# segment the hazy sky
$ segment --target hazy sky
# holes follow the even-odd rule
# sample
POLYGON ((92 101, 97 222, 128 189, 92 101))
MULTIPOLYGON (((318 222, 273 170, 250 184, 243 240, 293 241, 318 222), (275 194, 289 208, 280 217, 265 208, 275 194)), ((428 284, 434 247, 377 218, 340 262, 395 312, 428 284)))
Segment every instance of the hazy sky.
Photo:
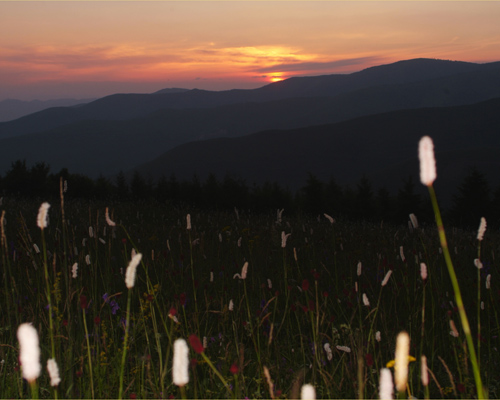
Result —
POLYGON ((98 97, 117 92, 150 92, 170 87, 196 88, 214 90, 260 87, 274 80, 296 75, 314 75, 353 72, 370 66, 419 57, 447 59, 482 63, 500 60, 500 1, 384 1, 304 1, 224 1, 220 2, 206 1, 89 1, 0 1, 0 99, 13 98, 26 100, 68 97, 79 98, 98 97))

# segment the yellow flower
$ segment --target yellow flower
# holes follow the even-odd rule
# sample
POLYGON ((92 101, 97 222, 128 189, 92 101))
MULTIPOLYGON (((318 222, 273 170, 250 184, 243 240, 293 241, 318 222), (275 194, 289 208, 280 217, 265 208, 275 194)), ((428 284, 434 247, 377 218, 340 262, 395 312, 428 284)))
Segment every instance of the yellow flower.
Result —
MULTIPOLYGON (((395 363, 395 360, 391 360, 386 364, 386 368, 390 368, 394 367, 395 363)), ((416 358, 410 355, 408 357, 408 361, 411 362, 417 361, 416 360, 416 358)))

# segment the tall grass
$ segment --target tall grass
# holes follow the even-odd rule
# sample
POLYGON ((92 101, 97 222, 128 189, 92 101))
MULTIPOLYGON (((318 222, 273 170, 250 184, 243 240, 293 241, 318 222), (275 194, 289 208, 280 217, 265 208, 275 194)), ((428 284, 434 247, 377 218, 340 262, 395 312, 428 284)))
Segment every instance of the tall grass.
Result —
POLYGON ((259 216, 247 211, 205 214, 195 209, 176 209, 160 204, 104 204, 67 201, 51 205, 47 227, 42 230, 35 225, 39 203, 4 198, 2 225, 0 305, 0 398, 25 398, 35 396, 22 378, 16 330, 19 325, 29 321, 38 332, 43 366, 53 357, 59 366, 61 381, 55 391, 45 368, 36 383, 36 397, 107 398, 298 398, 302 384, 313 384, 317 398, 378 398, 381 369, 385 375, 395 357, 396 336, 406 330, 410 339, 410 357, 406 393, 419 398, 468 398, 480 395, 468 340, 460 326, 458 338, 450 335, 450 320, 461 321, 462 311, 467 313, 471 334, 481 345, 478 363, 485 396, 498 397, 499 344, 497 272, 495 254, 500 244, 498 232, 486 232, 479 251, 475 233, 451 228, 447 233, 447 243, 460 287, 462 303, 458 303, 440 243, 441 232, 434 225, 411 227, 403 220, 400 226, 349 222, 336 215, 334 223, 322 216, 288 218, 286 212, 259 216), (174 340, 200 338, 189 347, 189 382, 180 389, 171 381, 174 340), (132 250, 142 254, 133 289, 126 286, 125 277, 132 250), (477 285, 489 275, 487 294, 478 298, 477 285), (479 272, 472 261, 479 256, 484 267, 479 272), (421 279, 421 263, 427 265, 427 278, 421 279), (422 371, 428 372, 428 384, 421 384, 422 371), (245 280, 240 278, 246 262, 249 266, 245 280), (77 276, 73 279, 72 266, 78 262, 77 276), (427 369, 421 369, 422 355, 427 359, 427 369), (186 214, 190 214, 190 229, 186 229, 186 214), (110 227, 107 217, 117 223, 110 227), (476 303, 482 298, 484 309, 476 303), (358 276, 358 262, 363 270, 358 276))

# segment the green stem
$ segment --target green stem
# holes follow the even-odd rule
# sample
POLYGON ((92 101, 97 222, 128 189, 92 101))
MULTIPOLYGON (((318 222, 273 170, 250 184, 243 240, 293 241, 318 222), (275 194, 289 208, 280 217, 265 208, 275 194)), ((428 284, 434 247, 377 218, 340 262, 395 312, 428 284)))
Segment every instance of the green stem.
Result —
POLYGON ((122 400, 123 390, 124 372, 126 357, 127 350, 127 346, 129 331, 130 313, 131 297, 132 287, 128 291, 127 308, 126 319, 125 332, 123 349, 122 354, 122 358, 120 374, 119 389, 118 399, 122 400))
POLYGON ((471 361, 473 368, 473 373, 476 385, 478 399, 484 399, 484 392, 475 350, 469 323, 464 306, 457 278, 450 255, 444 228, 439 207, 434 189, 432 185, 428 185, 428 187, 435 216, 441 245, 445 260, 452 284, 463 330, 465 334, 471 361))

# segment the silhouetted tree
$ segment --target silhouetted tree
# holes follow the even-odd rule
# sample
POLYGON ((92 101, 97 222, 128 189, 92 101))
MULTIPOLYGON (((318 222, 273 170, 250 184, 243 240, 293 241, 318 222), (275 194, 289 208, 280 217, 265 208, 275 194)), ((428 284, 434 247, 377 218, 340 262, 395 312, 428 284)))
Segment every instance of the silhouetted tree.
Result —
POLYGON ((119 200, 125 200, 129 198, 129 189, 127 181, 125 175, 122 170, 116 175, 115 180, 115 185, 116 183, 115 192, 115 197, 119 200))
POLYGON ((5 176, 3 180, 4 190, 6 194, 24 196, 30 196, 30 174, 27 168, 26 164, 26 160, 17 160, 11 164, 11 168, 7 171, 5 176))
POLYGON ((202 189, 202 194, 203 204, 208 208, 213 209, 217 209, 220 205, 220 193, 221 189, 218 181, 215 175, 212 172, 207 178, 204 185, 202 189))
POLYGON ((374 195, 371 183, 367 177, 364 174, 359 181, 357 185, 356 198, 356 212, 358 217, 364 220, 370 220, 374 219, 375 215, 375 210, 374 195))
POLYGON ((490 198, 491 194, 490 186, 484 174, 479 171, 474 166, 467 175, 463 179, 458 188, 458 193, 453 196, 453 204, 450 210, 450 216, 452 223, 471 229, 477 228, 481 217, 487 218, 490 211, 491 202, 490 198))
MULTIPOLYGON (((32 166, 29 172, 29 196, 43 197, 49 194, 48 181, 48 176, 50 169, 49 165, 48 165, 43 162, 38 162, 32 166)), ((54 195, 58 193, 57 191, 54 195)))
POLYGON ((146 181, 144 177, 137 171, 134 171, 130 186, 131 195, 134 200, 144 200, 150 198, 152 194, 152 187, 151 183, 146 181))
POLYGON ((386 187, 381 187, 377 192, 375 199, 375 205, 376 211, 375 213, 377 221, 392 222, 394 221, 394 201, 386 187))
POLYGON ((335 179, 332 177, 328 183, 325 188, 325 212, 334 215, 341 213, 342 209, 342 202, 343 194, 342 187, 336 183, 335 179))
POLYGON ((309 172, 307 181, 305 186, 300 190, 302 199, 302 211, 315 215, 322 214, 326 212, 325 208, 324 199, 324 184, 315 176, 309 172))
POLYGON ((415 214, 417 217, 421 215, 421 198, 419 194, 415 193, 415 183, 412 176, 410 174, 407 179, 403 180, 403 187, 399 189, 397 197, 396 216, 396 222, 399 223, 403 223, 403 224, 407 222, 411 213, 415 214))
POLYGON ((165 175, 162 174, 157 183, 155 193, 156 193, 156 197, 160 202, 164 202, 168 200, 169 198, 169 187, 168 182, 165 176, 165 175))

